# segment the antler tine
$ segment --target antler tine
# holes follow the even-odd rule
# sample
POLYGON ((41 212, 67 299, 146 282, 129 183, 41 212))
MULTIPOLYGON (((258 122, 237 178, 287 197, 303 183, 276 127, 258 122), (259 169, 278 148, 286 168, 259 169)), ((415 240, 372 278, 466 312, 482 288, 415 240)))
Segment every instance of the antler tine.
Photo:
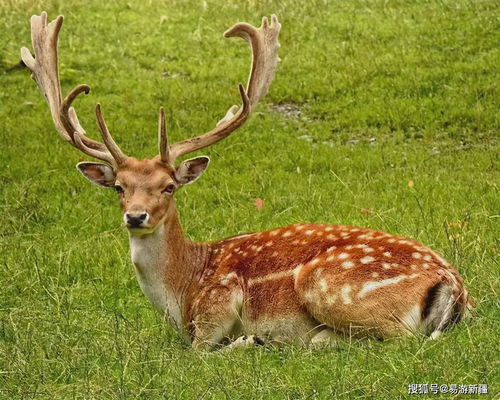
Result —
POLYGON ((74 141, 73 137, 75 132, 80 133, 82 141, 86 146, 101 151, 105 151, 107 147, 103 144, 85 136, 86 132, 80 124, 75 109, 71 105, 78 95, 82 93, 86 95, 90 92, 90 87, 84 84, 80 84, 73 88, 68 94, 62 102, 59 115, 63 126, 70 139, 72 145, 74 141))
POLYGON ((169 163, 173 166, 177 158, 181 156, 209 146, 214 143, 219 141, 226 137, 243 124, 249 116, 251 109, 250 101, 242 84, 240 84, 239 87, 240 94, 243 104, 234 115, 235 106, 232 106, 224 118, 218 123, 214 129, 202 135, 179 142, 172 145, 169 150, 169 163), (232 115, 232 119, 227 119, 227 117, 232 115))
POLYGON ((118 164, 110 152, 106 151, 101 151, 91 148, 87 146, 83 143, 83 138, 85 137, 78 132, 74 132, 73 139, 74 137, 74 144, 76 148, 88 155, 92 157, 96 158, 109 164, 114 168, 116 168, 118 164))
POLYGON ((112 150, 107 147, 106 139, 104 144, 85 136, 86 132, 80 124, 75 110, 71 105, 78 95, 82 93, 88 94, 90 90, 89 86, 81 84, 72 89, 62 101, 62 97, 58 66, 58 55, 57 46, 59 33, 63 23, 63 17, 59 16, 47 25, 47 12, 42 12, 40 16, 35 15, 31 16, 31 30, 32 42, 35 58, 26 47, 21 48, 21 56, 24 63, 32 72, 32 78, 36 81, 39 88, 48 103, 52 118, 58 133, 64 140, 88 155, 109 163, 114 166, 118 165, 124 158, 114 159, 113 153, 126 157, 112 141, 115 146, 112 150))
POLYGON ((277 51, 280 46, 278 41, 278 37, 281 27, 276 15, 271 16, 272 23, 270 26, 267 17, 263 17, 260 29, 258 29, 247 23, 238 23, 224 33, 224 37, 233 37, 238 36, 243 38, 249 42, 252 49, 252 66, 246 89, 253 108, 258 102, 260 98, 266 94, 274 76, 278 61, 277 51))
POLYGON ((252 52, 252 65, 246 91, 240 83, 239 87, 242 103, 241 107, 231 106, 226 115, 217 125, 214 129, 202 135, 178 142, 170 146, 169 162, 173 165, 176 159, 181 156, 208 146, 226 137, 243 124, 261 97, 265 95, 272 81, 278 61, 277 51, 279 47, 278 38, 281 26, 275 14, 271 16, 272 25, 269 24, 267 18, 263 18, 260 28, 241 22, 236 24, 224 33, 225 37, 239 36, 249 42, 252 52))
POLYGON ((110 133, 105 122, 101 109, 101 105, 98 103, 96 106, 96 116, 101 136, 107 148, 111 154, 118 165, 120 165, 127 157, 121 150, 115 142, 110 133))
POLYGON ((158 126, 158 143, 161 161, 165 163, 169 163, 169 151, 167 134, 166 130, 166 126, 164 108, 160 107, 159 113, 158 126))

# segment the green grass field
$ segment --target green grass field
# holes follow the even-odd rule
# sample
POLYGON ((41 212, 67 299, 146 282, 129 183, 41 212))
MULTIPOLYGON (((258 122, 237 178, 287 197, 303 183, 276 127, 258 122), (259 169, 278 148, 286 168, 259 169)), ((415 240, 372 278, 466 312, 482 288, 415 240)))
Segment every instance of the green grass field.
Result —
POLYGON ((42 1, 13 0, 0 2, 0 138, 2 145, 0 156, 0 399, 168 398, 173 399, 302 399, 499 398, 498 249, 498 168, 500 28, 499 3, 493 0, 391 1, 206 1, 42 1), (262 230, 301 221, 360 225, 407 235, 444 254, 459 269, 477 306, 473 319, 458 325, 434 342, 415 338, 382 342, 352 339, 327 348, 270 347, 206 353, 194 351, 159 315, 139 289, 128 253, 128 239, 114 193, 88 184, 74 168, 82 155, 58 138, 46 105, 26 69, 18 68, 20 46, 30 46, 29 16, 46 9, 51 20, 61 13, 66 17, 60 41, 62 87, 65 92, 78 83, 89 83, 92 93, 76 102, 81 122, 91 136, 96 136, 94 104, 101 101, 110 129, 124 151, 140 158, 155 155, 158 106, 165 105, 170 135, 176 141, 211 129, 231 104, 239 101, 237 83, 247 78, 250 51, 241 39, 222 39, 222 32, 240 19, 257 25, 263 15, 277 14, 282 24, 280 66, 271 89, 246 125, 224 141, 204 151, 213 161, 201 180, 176 195, 186 235, 195 240, 213 240, 248 231, 262 230), (489 384, 488 395, 407 395, 410 383, 489 384), (254 199, 263 198, 264 208, 258 211, 254 199))

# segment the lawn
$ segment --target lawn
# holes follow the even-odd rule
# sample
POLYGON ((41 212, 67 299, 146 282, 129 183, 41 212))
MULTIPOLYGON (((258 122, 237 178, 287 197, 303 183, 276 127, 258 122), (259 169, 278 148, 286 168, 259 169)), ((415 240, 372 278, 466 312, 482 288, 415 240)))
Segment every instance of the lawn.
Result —
POLYGON ((11 0, 0 3, 0 139, 3 144, 0 155, 0 399, 170 398, 175 399, 300 399, 499 398, 498 249, 498 145, 499 121, 500 5, 496 0, 388 1, 353 0, 321 1, 181 1, 11 0), (209 352, 194 351, 162 318, 139 290, 128 252, 128 239, 114 192, 92 186, 73 168, 82 155, 58 138, 46 105, 27 70, 19 67, 19 48, 30 44, 29 17, 46 9, 52 19, 64 13, 65 19, 60 41, 61 81, 65 92, 80 82, 92 86, 91 94, 76 101, 80 119, 90 136, 96 137, 94 103, 101 102, 112 134, 125 152, 141 158, 155 155, 158 106, 165 106, 170 136, 176 141, 209 130, 238 99, 237 83, 246 79, 249 66, 248 48, 241 39, 222 39, 222 32, 240 19, 257 25, 263 15, 278 14, 282 25, 279 69, 271 89, 245 126, 224 141, 204 151, 213 161, 201 180, 176 194, 185 233, 194 240, 214 240, 242 232, 262 230, 301 221, 359 225, 410 236, 440 252, 459 269, 477 306, 472 319, 456 326, 435 342, 414 338, 388 341, 352 340, 319 349, 284 346, 209 352), (407 395, 409 383, 489 384, 488 395, 407 395), (256 207, 256 199, 263 199, 263 208, 256 207))

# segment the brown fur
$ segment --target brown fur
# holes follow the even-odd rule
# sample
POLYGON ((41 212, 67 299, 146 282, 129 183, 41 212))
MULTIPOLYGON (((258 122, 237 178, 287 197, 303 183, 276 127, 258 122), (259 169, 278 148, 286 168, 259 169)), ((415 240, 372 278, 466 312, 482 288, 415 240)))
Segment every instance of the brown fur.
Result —
MULTIPOLYGON (((414 306, 421 306, 423 319, 427 316, 426 303, 433 288, 445 281, 450 283, 442 271, 447 271, 457 277, 456 271, 447 263, 439 260, 434 253, 416 241, 372 230, 345 226, 333 226, 302 224, 249 235, 241 238, 235 237, 211 244, 212 256, 201 278, 203 286, 224 292, 219 282, 220 278, 233 273, 232 284, 244 293, 242 314, 249 322, 256 323, 261 319, 272 319, 277 321, 291 314, 302 314, 306 318, 328 326, 340 332, 357 333, 371 333, 382 338, 406 333, 409 329, 400 322, 414 306), (377 283, 393 279, 402 280, 368 291, 363 296, 363 285, 367 282, 377 283), (346 270, 338 258, 341 253, 348 254, 354 265, 346 270), (340 291, 342 287, 349 287, 343 302, 340 291), (374 257, 372 261, 362 265, 361 260, 365 257, 374 257), (292 271, 299 265, 303 265, 295 278, 292 271), (320 280, 324 280, 324 290, 318 287, 320 280), (334 257, 331 261, 327 260, 330 255, 334 257)), ((464 300, 457 298, 454 314, 459 316, 463 310, 464 300)), ((465 297, 461 279, 456 282, 456 290, 465 297)), ((196 310, 193 310, 190 319, 196 320, 196 310)))

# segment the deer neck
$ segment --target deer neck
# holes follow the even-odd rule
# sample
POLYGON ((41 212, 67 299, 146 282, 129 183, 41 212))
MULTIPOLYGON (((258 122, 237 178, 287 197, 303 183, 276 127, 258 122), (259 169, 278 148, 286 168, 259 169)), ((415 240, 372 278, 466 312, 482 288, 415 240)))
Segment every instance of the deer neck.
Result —
POLYGON ((149 234, 143 235, 130 234, 130 241, 131 255, 138 281, 142 291, 153 304, 165 313, 165 317, 170 320, 177 330, 182 331, 184 326, 187 313, 188 301, 197 287, 201 274, 209 259, 210 249, 209 244, 192 242, 184 236, 175 204, 172 200, 166 215, 155 231, 149 234))

